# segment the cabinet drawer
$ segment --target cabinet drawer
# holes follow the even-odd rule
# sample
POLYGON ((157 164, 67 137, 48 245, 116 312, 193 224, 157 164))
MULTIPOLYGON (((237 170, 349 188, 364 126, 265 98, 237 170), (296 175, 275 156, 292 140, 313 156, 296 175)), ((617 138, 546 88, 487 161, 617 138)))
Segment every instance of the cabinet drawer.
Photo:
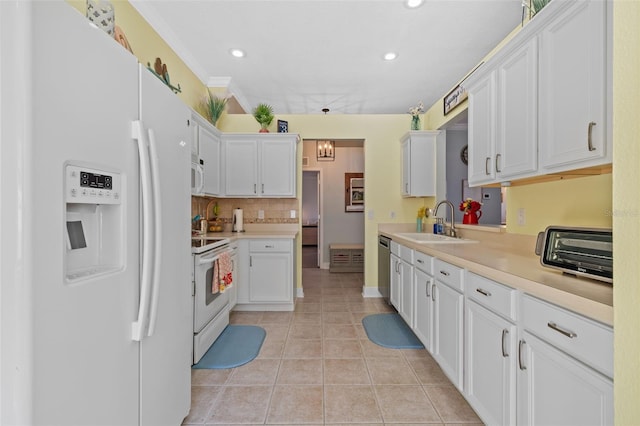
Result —
POLYGON ((259 239, 250 241, 249 246, 250 252, 287 252, 291 250, 291 241, 287 239, 259 239))
POLYGON ((426 273, 433 275, 433 263, 434 257, 425 254, 414 250, 414 266, 426 273))
POLYGON ((438 259, 434 259, 433 264, 433 275, 438 280, 461 292, 464 292, 463 281, 463 269, 442 261, 438 259))
POLYGON ((521 307, 523 327, 527 330, 599 371, 612 378, 613 374, 613 330, 609 327, 601 324, 579 315, 527 295, 522 295, 521 307))
POLYGON ((516 312, 516 304, 517 290, 503 285, 496 282, 472 273, 468 273, 465 287, 465 291, 468 298, 472 299, 487 308, 513 321, 517 321, 516 312))
POLYGON ((399 245, 399 249, 400 253, 399 257, 406 262, 410 264, 413 264, 414 252, 414 250, 402 245, 399 245))

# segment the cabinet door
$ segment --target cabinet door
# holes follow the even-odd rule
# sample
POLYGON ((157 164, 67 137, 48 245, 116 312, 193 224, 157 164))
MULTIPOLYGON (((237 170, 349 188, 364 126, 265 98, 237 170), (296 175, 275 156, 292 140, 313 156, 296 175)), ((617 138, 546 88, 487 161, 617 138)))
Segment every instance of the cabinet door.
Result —
POLYGON ((400 310, 401 284, 401 271, 400 267, 401 261, 396 255, 392 254, 390 256, 390 302, 396 309, 400 310))
POLYGON ((208 195, 212 195, 216 196, 221 194, 221 172, 220 168, 221 162, 221 141, 219 137, 210 132, 202 126, 198 126, 198 141, 200 153, 200 157, 204 162, 204 185, 203 192, 208 195))
POLYGON ((401 261, 400 264, 400 268, 401 292, 400 297, 401 301, 399 314, 412 329, 414 326, 413 309, 414 303, 413 280, 413 266, 407 262, 401 261))
POLYGON ((410 183, 411 184, 410 178, 411 168, 411 157, 410 140, 408 139, 401 143, 402 157, 402 185, 401 192, 403 196, 409 196, 411 193, 410 183))
POLYGON ((249 276, 249 298, 250 302, 291 302, 293 299, 292 295, 293 289, 292 275, 293 271, 291 253, 286 253, 276 252, 274 253, 250 253, 249 276))
POLYGON ((468 142, 468 176, 470 186, 493 181, 495 177, 494 160, 495 132, 495 121, 496 73, 492 72, 469 89, 468 142))
POLYGON ((538 144, 537 129, 537 38, 521 46, 508 56, 498 68, 498 110, 496 150, 494 163, 497 179, 501 181, 507 178, 533 174, 537 169, 538 144))
POLYGON ((603 163, 606 156, 611 161, 607 145, 608 126, 606 112, 607 86, 606 57, 607 45, 606 28, 607 2, 595 0, 577 2, 545 28, 540 37, 539 121, 541 166, 549 171, 564 170, 603 163))
POLYGON ((518 372, 518 424, 523 425, 612 425, 614 420, 613 403, 613 384, 611 380, 603 376, 552 346, 525 331, 519 345, 521 350, 518 372))
POLYGON ((413 197, 436 196, 436 139, 439 132, 435 131, 412 131, 405 135, 401 141, 402 157, 402 185, 401 192, 404 197, 413 197))
POLYGON ((433 304, 432 296, 433 290, 433 277, 414 267, 414 290, 415 305, 414 303, 415 315, 414 332, 429 352, 433 352, 432 348, 433 304))
POLYGON ((510 425, 515 424, 516 416, 516 329, 514 325, 471 300, 467 300, 466 314, 465 345, 465 396, 469 402, 482 419, 485 424, 498 425, 510 425))
POLYGON ((234 140, 225 142, 225 195, 230 196, 256 196, 258 193, 258 163, 257 142, 254 140, 234 140))
POLYGON ((463 295, 452 288, 436 280, 435 285, 434 330, 433 355, 436 360, 444 372, 458 389, 462 391, 463 385, 463 295))
POLYGON ((259 195, 263 196, 284 197, 293 197, 296 195, 295 174, 296 157, 295 152, 296 144, 290 140, 269 140, 261 141, 261 159, 260 164, 261 170, 260 174, 261 178, 259 191, 259 195))

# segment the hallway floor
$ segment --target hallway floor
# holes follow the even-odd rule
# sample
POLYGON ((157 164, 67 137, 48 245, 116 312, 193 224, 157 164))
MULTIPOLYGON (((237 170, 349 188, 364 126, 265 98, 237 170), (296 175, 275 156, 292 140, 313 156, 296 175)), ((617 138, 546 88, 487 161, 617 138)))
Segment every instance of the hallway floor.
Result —
POLYGON ((268 332, 258 358, 246 365, 226 370, 192 370, 192 409, 183 424, 279 424, 283 425, 362 424, 464 424, 471 425, 482 424, 479 418, 445 376, 426 350, 398 350, 383 348, 369 341, 360 321, 368 314, 392 311, 382 299, 366 299, 362 298, 363 273, 330 274, 327 270, 304 268, 303 273, 304 298, 297 298, 294 312, 233 312, 230 323, 259 325, 268 332))

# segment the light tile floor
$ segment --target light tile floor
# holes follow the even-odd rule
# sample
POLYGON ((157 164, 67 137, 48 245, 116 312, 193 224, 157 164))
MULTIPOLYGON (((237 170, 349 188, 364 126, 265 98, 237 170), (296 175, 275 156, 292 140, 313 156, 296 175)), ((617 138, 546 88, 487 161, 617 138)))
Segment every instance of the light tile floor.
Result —
POLYGON ((457 424, 476 425, 483 424, 426 350, 395 350, 381 347, 369 341, 361 323, 363 316, 393 310, 381 299, 366 299, 362 298, 363 274, 331 274, 325 270, 305 268, 303 272, 304 298, 297 298, 294 312, 233 312, 230 323, 259 325, 268 332, 258 357, 247 365, 225 370, 192 370, 192 408, 183 425, 254 424, 287 425, 358 424, 414 424, 457 424))

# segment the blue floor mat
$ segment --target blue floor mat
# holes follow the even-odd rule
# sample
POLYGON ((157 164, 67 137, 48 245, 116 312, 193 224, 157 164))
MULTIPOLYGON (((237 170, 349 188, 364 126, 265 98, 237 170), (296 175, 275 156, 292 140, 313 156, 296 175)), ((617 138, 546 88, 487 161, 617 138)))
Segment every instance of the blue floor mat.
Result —
POLYGON ((362 320, 363 325, 369 339, 373 342, 384 347, 398 349, 421 349, 425 347, 422 344, 398 313, 383 313, 365 316, 362 320))
POLYGON ((198 369, 227 369, 236 367, 247 363, 253 360, 258 354, 267 332, 261 327, 244 325, 228 325, 197 364, 191 368, 198 369))

